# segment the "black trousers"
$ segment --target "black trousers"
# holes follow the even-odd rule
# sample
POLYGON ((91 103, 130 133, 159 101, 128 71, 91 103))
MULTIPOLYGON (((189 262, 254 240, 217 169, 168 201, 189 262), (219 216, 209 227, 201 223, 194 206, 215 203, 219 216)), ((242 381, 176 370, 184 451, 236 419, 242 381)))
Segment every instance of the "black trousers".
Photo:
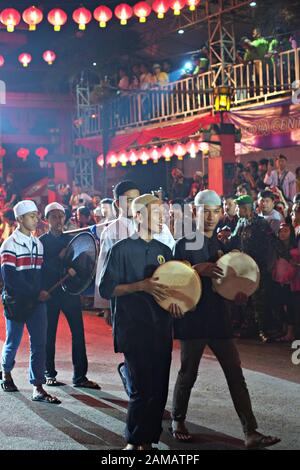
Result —
POLYGON ((86 381, 86 376, 88 365, 86 351, 84 332, 84 328, 80 300, 80 296, 71 296, 65 293, 57 294, 47 302, 47 308, 48 326, 47 333, 46 356, 46 377, 56 377, 57 373, 55 369, 55 346, 57 329, 60 312, 61 310, 64 314, 70 327, 72 338, 72 359, 74 371, 73 376, 73 382, 74 384, 86 381))
POLYGON ((124 353, 126 366, 129 372, 132 391, 129 401, 125 434, 126 441, 131 444, 136 445, 158 443, 162 430, 162 418, 168 395, 169 375, 171 362, 172 342, 171 336, 168 338, 156 334, 152 340, 137 337, 137 341, 134 347, 130 350, 124 353))
POLYGON ((242 425, 244 432, 252 432, 258 427, 253 413, 249 394, 241 366, 240 358, 234 340, 230 339, 193 339, 181 341, 181 368, 179 372, 175 386, 173 398, 172 415, 173 420, 178 421, 185 421, 191 392, 194 384, 197 378, 199 366, 205 347, 208 346, 212 350, 220 364, 225 375, 234 406, 242 425))

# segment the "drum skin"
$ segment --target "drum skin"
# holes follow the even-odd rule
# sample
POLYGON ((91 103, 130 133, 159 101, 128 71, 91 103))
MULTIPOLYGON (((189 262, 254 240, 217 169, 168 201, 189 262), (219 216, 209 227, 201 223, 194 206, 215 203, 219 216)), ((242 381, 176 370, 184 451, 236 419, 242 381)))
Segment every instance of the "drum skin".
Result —
POLYGON ((72 295, 80 295, 91 283, 95 274, 97 255, 97 247, 93 235, 87 232, 82 232, 75 236, 68 245, 62 262, 63 266, 63 270, 60 277, 62 277, 66 274, 69 268, 73 268, 76 272, 76 276, 68 279, 61 285, 64 291, 72 295))
POLYGON ((202 291, 202 285, 201 280, 197 272, 193 269, 189 263, 178 261, 170 261, 159 266, 153 274, 153 278, 158 278, 158 282, 168 287, 169 291, 169 296, 167 299, 157 302, 161 307, 167 311, 172 303, 177 304, 181 309, 182 313, 186 313, 194 309, 200 300, 202 291))
POLYGON ((260 271, 255 261, 247 254, 239 252, 231 252, 221 257, 217 262, 217 265, 223 270, 224 276, 220 278, 212 280, 214 289, 219 295, 228 300, 235 300, 236 296, 241 293, 249 297, 257 290, 260 280, 260 271))

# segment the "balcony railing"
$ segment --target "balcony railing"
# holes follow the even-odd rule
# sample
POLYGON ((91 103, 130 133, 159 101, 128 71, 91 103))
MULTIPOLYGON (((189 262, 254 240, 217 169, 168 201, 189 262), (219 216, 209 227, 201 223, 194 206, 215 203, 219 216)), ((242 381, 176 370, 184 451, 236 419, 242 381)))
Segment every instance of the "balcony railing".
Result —
MULTIPOLYGON (((110 128, 116 131, 127 128, 136 127, 180 119, 207 112, 213 108, 213 90, 215 86, 220 85, 220 77, 214 69, 203 74, 186 78, 146 91, 130 91, 112 99, 110 105, 110 128)), ((250 104, 268 102, 290 96, 294 87, 300 88, 300 48, 286 51, 277 55, 274 60, 256 61, 245 64, 229 65, 225 70, 225 84, 234 88, 234 95, 232 101, 232 108, 246 107, 250 104)), ((82 137, 97 135, 101 130, 101 105, 82 105, 78 111, 80 118, 81 126, 80 133, 82 137)))

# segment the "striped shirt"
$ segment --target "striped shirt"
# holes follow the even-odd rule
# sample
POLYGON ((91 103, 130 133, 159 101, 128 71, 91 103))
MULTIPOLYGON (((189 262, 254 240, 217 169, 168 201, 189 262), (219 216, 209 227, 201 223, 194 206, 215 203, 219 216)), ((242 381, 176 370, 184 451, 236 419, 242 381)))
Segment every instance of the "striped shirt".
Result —
POLYGON ((8 239, 1 245, 1 271, 4 282, 4 287, 11 296, 24 296, 26 299, 31 298, 37 298, 41 289, 41 269, 43 262, 43 245, 36 237, 30 236, 26 236, 17 228, 8 239))

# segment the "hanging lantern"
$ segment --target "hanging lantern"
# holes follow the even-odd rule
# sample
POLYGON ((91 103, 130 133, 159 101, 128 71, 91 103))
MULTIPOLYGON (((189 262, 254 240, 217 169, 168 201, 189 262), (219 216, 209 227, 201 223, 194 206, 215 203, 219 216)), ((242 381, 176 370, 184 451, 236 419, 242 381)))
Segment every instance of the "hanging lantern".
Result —
POLYGON ((213 92, 214 98, 214 109, 217 113, 218 112, 230 111, 231 105, 231 100, 233 93, 233 91, 231 87, 225 86, 219 86, 215 88, 214 88, 213 92))
POLYGON ((110 21, 112 18, 112 10, 106 6, 102 5, 95 9, 93 15, 97 22, 98 21, 99 22, 99 26, 102 28, 105 28, 108 21, 110 21))
POLYGON ((148 149, 142 149, 139 153, 139 160, 143 163, 141 164, 146 165, 148 161, 150 158, 149 154, 147 150, 148 149))
POLYGON ((170 8, 174 11, 174 15, 178 16, 179 14, 180 16, 181 11, 184 7, 186 3, 186 0, 171 0, 170 3, 170 8))
POLYGON ((20 14, 16 9, 12 8, 5 8, 1 13, 0 19, 2 24, 3 24, 7 27, 7 31, 9 32, 13 32, 15 27, 16 26, 20 23, 21 19, 21 15, 20 14))
POLYGON ((19 62, 24 66, 22 67, 28 67, 29 64, 32 60, 32 56, 28 53, 21 53, 18 58, 19 62))
POLYGON ((125 151, 118 153, 118 158, 119 164, 120 162, 122 166, 126 166, 128 162, 128 156, 126 152, 125 151))
POLYGON ((189 6, 189 10, 191 11, 195 11, 196 10, 196 6, 200 3, 200 0, 186 0, 186 4, 189 6))
POLYGON ((183 160, 184 155, 187 153, 186 146, 184 144, 178 143, 173 147, 173 151, 174 153, 178 158, 178 160, 183 160))
POLYGON ((132 166, 135 166, 138 159, 137 156, 136 152, 133 150, 131 150, 128 156, 128 159, 132 166))
POLYGON ((0 147, 0 158, 3 158, 6 154, 6 150, 2 147, 0 147))
POLYGON ((104 165, 104 159, 103 155, 99 155, 96 160, 96 162, 99 167, 103 167, 104 165))
POLYGON ((193 141, 195 140, 190 140, 186 145, 186 149, 188 153, 189 153, 191 158, 196 158, 197 153, 199 150, 199 142, 193 141))
POLYGON ((163 155, 165 159, 165 161, 169 162, 170 161, 172 156, 173 156, 173 147, 171 145, 167 144, 168 145, 164 145, 161 150, 163 155))
POLYGON ((120 24, 122 25, 126 25, 129 18, 130 19, 132 17, 133 11, 132 7, 125 3, 122 3, 116 7, 114 11, 115 15, 119 20, 120 18, 120 24))
POLYGON ((43 147, 38 147, 40 148, 36 149, 35 153, 39 158, 42 162, 44 160, 48 153, 49 153, 47 149, 43 147))
POLYGON ((118 159, 117 156, 115 152, 109 152, 107 155, 107 161, 110 166, 111 164, 111 167, 116 167, 117 163, 118 163, 118 159))
POLYGON ((80 7, 74 11, 72 16, 74 21, 77 23, 78 23, 80 31, 81 30, 85 30, 86 28, 86 24, 88 24, 92 19, 92 15, 90 11, 84 7, 80 7))
POLYGON ((36 29, 36 25, 40 23, 43 19, 43 15, 42 11, 34 6, 31 6, 24 11, 22 17, 24 22, 29 25, 29 31, 35 31, 36 29))
POLYGON ((133 8, 134 15, 138 17, 140 23, 145 23, 147 18, 151 13, 151 8, 150 6, 147 2, 143 1, 142 2, 138 2, 133 8))
POLYGON ((4 57, 1 55, 0 56, 0 67, 2 67, 4 65, 5 61, 4 57))
POLYGON ((56 58, 56 54, 52 51, 50 50, 48 50, 43 53, 43 58, 45 62, 46 62, 50 65, 52 65, 56 58))
POLYGON ((153 163, 157 163, 158 161, 161 156, 161 149, 160 149, 157 147, 153 147, 150 152, 150 157, 153 161, 153 163))
POLYGON ((24 161, 26 160, 29 154, 30 153, 28 149, 24 148, 20 148, 17 152, 17 156, 23 160, 24 161))
POLYGON ((170 5, 168 0, 155 0, 153 4, 152 5, 152 9, 157 13, 157 17, 160 19, 163 19, 165 14, 168 10, 170 5))
POLYGON ((62 26, 66 23, 67 19, 67 15, 64 10, 63 10, 59 8, 53 8, 49 13, 47 19, 48 17, 48 22, 54 26, 54 31, 60 31, 61 27, 62 26))

